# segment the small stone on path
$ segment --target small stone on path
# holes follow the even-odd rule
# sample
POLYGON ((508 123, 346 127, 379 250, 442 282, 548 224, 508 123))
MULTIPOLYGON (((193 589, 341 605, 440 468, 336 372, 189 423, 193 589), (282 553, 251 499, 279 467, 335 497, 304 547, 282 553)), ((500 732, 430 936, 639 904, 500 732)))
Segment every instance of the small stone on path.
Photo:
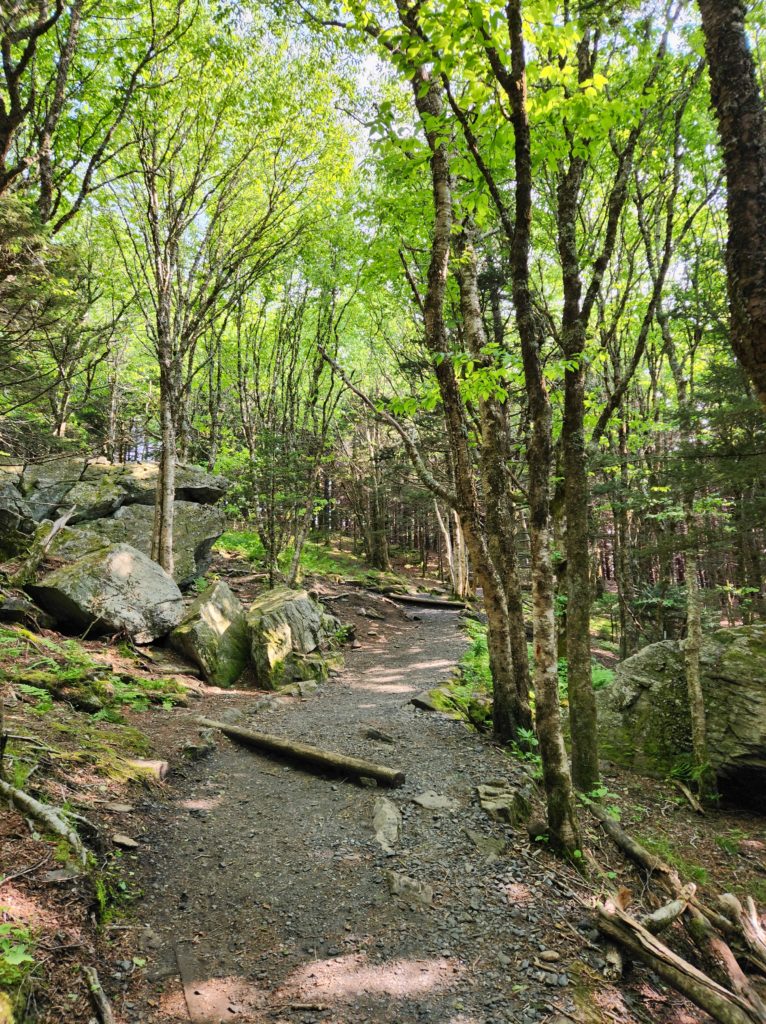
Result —
POLYGON ((431 886, 401 873, 393 871, 387 871, 386 876, 391 894, 411 904, 418 904, 431 907, 433 900, 433 890, 431 886))
POLYGON ((421 807, 430 810, 445 810, 454 811, 459 808, 459 803, 455 800, 446 796, 439 794, 432 790, 429 790, 418 795, 413 798, 412 802, 421 807))
POLYGON ((137 841, 126 835, 117 833, 112 835, 112 840, 115 845, 125 849, 138 849, 140 845, 137 841))

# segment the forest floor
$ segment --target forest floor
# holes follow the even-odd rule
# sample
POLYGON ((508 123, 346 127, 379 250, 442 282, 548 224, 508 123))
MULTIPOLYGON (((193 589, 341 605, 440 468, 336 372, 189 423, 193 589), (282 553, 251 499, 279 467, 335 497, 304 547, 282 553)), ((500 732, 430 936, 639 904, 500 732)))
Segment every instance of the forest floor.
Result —
MULTIPOLYGON (((519 788, 529 784, 531 767, 453 719, 415 709, 411 697, 446 680, 466 649, 466 638, 455 612, 402 609, 381 596, 347 585, 316 581, 316 588, 344 622, 354 624, 361 648, 345 651, 346 665, 306 698, 202 687, 191 680, 187 707, 129 712, 130 725, 150 737, 151 756, 167 759, 173 768, 165 785, 148 790, 80 778, 90 817, 137 845, 110 859, 108 910, 95 930, 78 881, 41 858, 47 844, 29 835, 19 815, 5 814, 0 835, 1 862, 29 872, 3 884, 0 903, 21 909, 44 938, 36 953, 44 960, 49 983, 39 998, 39 1021, 85 1023, 94 1018, 78 974, 79 963, 95 963, 119 1024, 215 1024, 225 1020, 246 1024, 488 1024, 566 1021, 677 1024, 708 1020, 641 968, 634 968, 617 984, 604 980, 605 957, 587 911, 593 897, 624 881, 641 900, 642 884, 593 827, 587 841, 610 874, 588 881, 528 838, 527 830, 493 822, 477 803, 476 785, 502 779, 519 788), (218 733, 214 749, 197 761, 184 756, 185 743, 198 743, 198 715, 225 720, 389 764, 407 772, 406 785, 391 792, 308 771, 235 744, 218 733), (375 839, 372 816, 384 796, 402 813, 401 836, 387 854, 375 839), (445 798, 443 807, 429 810, 413 801, 428 791, 445 798)), ((649 782, 607 766, 609 793, 624 810, 623 820, 687 875, 703 883, 709 871, 727 888, 750 889, 766 878, 761 847, 763 819, 743 812, 697 817, 667 782, 649 782)), ((245 601, 253 583, 230 579, 245 601)), ((123 655, 102 645, 100 653, 114 662, 123 655)))

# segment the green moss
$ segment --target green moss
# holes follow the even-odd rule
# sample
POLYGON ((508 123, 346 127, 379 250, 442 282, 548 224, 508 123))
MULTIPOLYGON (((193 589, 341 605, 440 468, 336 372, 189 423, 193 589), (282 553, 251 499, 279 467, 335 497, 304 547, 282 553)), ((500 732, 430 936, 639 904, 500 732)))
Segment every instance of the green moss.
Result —
POLYGON ((699 884, 705 884, 709 879, 709 873, 705 868, 686 859, 670 841, 667 837, 644 837, 638 836, 638 840, 651 852, 662 859, 669 865, 677 870, 682 877, 689 879, 699 884))
POLYGON ((52 705, 43 695, 66 701, 75 708, 102 718, 119 719, 120 709, 126 707, 145 711, 152 703, 167 707, 185 700, 185 692, 175 679, 152 681, 137 676, 113 673, 107 666, 94 660, 76 640, 57 641, 27 631, 19 627, 0 627, 0 661, 4 678, 23 692, 39 697, 36 708, 40 713, 49 710, 52 705))

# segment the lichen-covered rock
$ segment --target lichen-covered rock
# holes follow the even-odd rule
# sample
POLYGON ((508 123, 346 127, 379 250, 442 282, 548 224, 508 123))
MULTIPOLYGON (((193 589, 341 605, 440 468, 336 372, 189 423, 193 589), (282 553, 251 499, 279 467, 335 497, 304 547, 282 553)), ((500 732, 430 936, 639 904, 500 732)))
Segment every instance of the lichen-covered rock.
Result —
MULTIPOLYGON (((648 773, 667 773, 689 755, 691 748, 691 728, 684 667, 683 641, 666 641, 648 646, 618 666, 613 683, 597 694, 601 746, 606 757, 648 773)), ((711 766, 722 779, 746 770, 766 775, 766 625, 757 625, 718 630, 703 639, 700 661, 701 679, 707 715, 707 737, 711 766)))
POLYGON ((168 633, 183 616, 183 600, 178 586, 164 570, 140 551, 127 544, 118 544, 94 552, 47 575, 27 588, 33 598, 61 624, 66 624, 82 629, 90 627, 96 632, 123 632, 132 636, 137 643, 148 643, 168 633))
POLYGON ((273 689, 287 682, 308 677, 326 677, 326 670, 322 657, 314 653, 327 638, 323 622, 324 613, 320 605, 311 599, 305 590, 292 590, 286 587, 278 587, 257 597, 246 614, 250 637, 251 658, 259 687, 273 689))
POLYGON ((71 487, 64 498, 67 508, 75 508, 69 520, 71 524, 99 519, 114 514, 126 501, 128 496, 125 490, 120 484, 120 477, 116 474, 104 473, 97 479, 80 480, 71 487))
POLYGON ((0 558, 10 558, 23 551, 28 547, 31 535, 34 531, 35 523, 31 508, 15 485, 8 479, 0 476, 0 558))
MULTIPOLYGON (((95 552, 110 547, 110 541, 102 535, 92 530, 85 528, 73 528, 66 526, 59 530, 47 546, 47 558, 54 561, 74 562, 95 552)), ((35 535, 35 544, 46 542, 48 535, 53 524, 45 519, 39 526, 35 535)))
POLYGON ((20 483, 20 488, 31 509, 32 518, 39 521, 50 517, 64 501, 70 491, 80 480, 86 465, 86 460, 81 457, 54 458, 43 463, 27 465, 24 469, 20 483))
POLYGON ((181 622, 170 635, 171 645, 199 666, 206 680, 213 685, 227 687, 236 683, 247 665, 249 654, 249 637, 244 609, 225 582, 219 581, 198 597, 187 610, 181 622))
MULTIPOLYGON (((209 560, 212 547, 225 528, 225 516, 222 510, 212 506, 183 501, 175 501, 174 507, 173 545, 174 561, 173 577, 179 585, 188 584, 204 572, 209 560)), ((154 516, 154 508, 145 504, 123 505, 113 516, 87 523, 87 529, 100 535, 113 543, 127 543, 150 556, 154 516)))
MULTIPOLYGON (((114 465, 102 460, 96 460, 88 464, 83 474, 83 482, 97 484, 107 478, 117 483, 125 495, 125 504, 154 505, 158 472, 158 463, 151 462, 114 465)), ((181 463, 176 466, 176 500, 212 505, 223 497, 228 487, 228 481, 222 476, 213 474, 198 466, 181 463)))
MULTIPOLYGON (((0 483, 17 486, 30 508, 32 517, 37 521, 57 515, 74 506, 73 523, 99 519, 114 514, 121 506, 131 504, 154 505, 159 465, 151 462, 143 463, 114 464, 103 458, 87 460, 82 457, 68 457, 27 465, 20 474, 17 467, 3 467, 0 483)), ((176 472, 176 500, 210 505, 224 496, 228 484, 225 478, 208 472, 201 467, 179 463, 176 472)))

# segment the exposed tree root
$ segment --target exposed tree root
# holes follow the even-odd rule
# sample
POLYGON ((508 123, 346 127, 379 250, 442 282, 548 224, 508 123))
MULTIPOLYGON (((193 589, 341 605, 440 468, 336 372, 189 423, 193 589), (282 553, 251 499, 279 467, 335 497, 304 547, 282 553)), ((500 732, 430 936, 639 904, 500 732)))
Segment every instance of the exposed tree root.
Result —
POLYGON ((87 982, 89 992, 102 1024, 116 1024, 114 1015, 109 1001, 100 982, 96 969, 83 965, 82 970, 87 982))
POLYGON ((80 862, 84 865, 87 859, 87 853, 77 833, 59 814, 55 809, 42 803, 23 791, 12 786, 5 782, 0 780, 0 795, 6 798, 17 810, 35 820, 48 831, 65 839, 80 862))

